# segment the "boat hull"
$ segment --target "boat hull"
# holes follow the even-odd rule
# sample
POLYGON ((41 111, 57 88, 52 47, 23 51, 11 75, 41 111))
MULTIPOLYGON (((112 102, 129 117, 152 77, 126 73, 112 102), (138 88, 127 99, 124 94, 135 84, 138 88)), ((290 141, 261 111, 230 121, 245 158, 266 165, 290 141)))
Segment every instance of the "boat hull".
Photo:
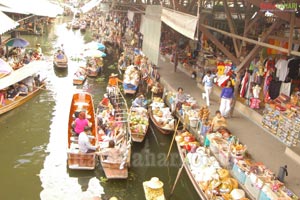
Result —
POLYGON ((174 130, 166 129, 163 128, 156 120, 153 114, 152 109, 150 106, 148 109, 149 116, 151 120, 155 126, 160 132, 160 133, 168 135, 166 134, 170 134, 174 132, 174 130))
POLYGON ((6 100, 6 105, 2 106, 0 104, 0 115, 1 115, 14 109, 22 105, 27 102, 35 96, 39 94, 41 90, 46 86, 44 85, 43 85, 39 87, 34 89, 33 91, 28 93, 28 95, 24 96, 19 96, 14 100, 6 100))
POLYGON ((94 106, 92 96, 88 93, 82 92, 78 93, 73 94, 73 95, 70 107, 68 126, 68 139, 67 160, 68 168, 74 170, 94 170, 96 165, 96 160, 97 154, 96 152, 88 153, 83 153, 79 151, 78 146, 78 138, 72 135, 72 124, 75 119, 75 112, 78 112, 82 110, 85 110, 88 116, 88 121, 92 124, 91 129, 91 136, 95 137, 91 142, 92 145, 98 145, 97 128, 97 124, 94 111, 94 106))

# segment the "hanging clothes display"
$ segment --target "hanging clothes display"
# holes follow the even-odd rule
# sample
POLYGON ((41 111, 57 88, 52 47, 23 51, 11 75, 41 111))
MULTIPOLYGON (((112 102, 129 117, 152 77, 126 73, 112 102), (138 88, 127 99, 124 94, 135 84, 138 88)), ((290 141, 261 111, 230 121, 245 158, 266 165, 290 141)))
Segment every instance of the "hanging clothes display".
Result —
POLYGON ((275 66, 276 70, 276 76, 279 80, 280 81, 285 81, 286 78, 288 73, 288 62, 285 58, 281 58, 276 62, 275 66))
POLYGON ((263 89, 263 93, 265 98, 264 101, 266 102, 270 99, 269 92, 269 87, 271 82, 273 78, 272 76, 272 72, 271 71, 267 71, 266 76, 264 82, 263 89))
POLYGON ((276 99, 279 96, 280 92, 281 83, 283 82, 280 81, 273 80, 270 82, 269 89, 269 95, 272 100, 276 99))
POLYGON ((245 74, 241 82, 240 97, 242 97, 242 99, 245 95, 247 90, 247 85, 249 80, 250 72, 249 74, 248 69, 245 73, 245 74))
POLYGON ((291 90, 291 82, 282 82, 281 84, 280 91, 280 95, 282 93, 288 96, 290 96, 291 90))
POLYGON ((300 79, 300 58, 292 58, 288 60, 288 67, 289 71, 287 76, 292 79, 300 79))

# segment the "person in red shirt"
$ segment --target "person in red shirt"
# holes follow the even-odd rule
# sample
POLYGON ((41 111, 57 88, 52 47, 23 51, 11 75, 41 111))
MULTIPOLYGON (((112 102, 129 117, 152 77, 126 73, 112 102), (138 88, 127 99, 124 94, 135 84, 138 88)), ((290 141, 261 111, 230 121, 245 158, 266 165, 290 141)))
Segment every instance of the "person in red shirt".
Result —
POLYGON ((103 98, 99 103, 97 109, 97 113, 101 112, 102 110, 108 108, 109 104, 110 104, 110 100, 107 93, 105 93, 103 98))

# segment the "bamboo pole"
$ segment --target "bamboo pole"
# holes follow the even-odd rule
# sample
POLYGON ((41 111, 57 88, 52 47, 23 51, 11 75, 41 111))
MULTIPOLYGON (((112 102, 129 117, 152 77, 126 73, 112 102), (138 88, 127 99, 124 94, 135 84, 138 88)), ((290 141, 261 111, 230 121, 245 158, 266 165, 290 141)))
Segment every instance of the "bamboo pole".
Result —
POLYGON ((183 162, 179 170, 178 171, 174 184, 172 187, 170 194, 171 196, 173 193, 179 178, 181 174, 182 170, 184 166, 183 162))
POLYGON ((180 121, 179 119, 178 119, 174 132, 173 136, 169 149, 166 159, 167 160, 168 160, 170 153, 174 142, 175 136, 176 138, 176 134, 180 121))

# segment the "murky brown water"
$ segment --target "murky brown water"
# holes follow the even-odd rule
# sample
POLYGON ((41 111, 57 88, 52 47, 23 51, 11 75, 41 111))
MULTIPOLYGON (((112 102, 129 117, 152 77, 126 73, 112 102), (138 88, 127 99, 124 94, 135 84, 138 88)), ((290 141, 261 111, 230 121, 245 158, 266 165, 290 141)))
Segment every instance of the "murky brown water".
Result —
MULTIPOLYGON (((44 36, 22 36, 31 42, 30 46, 34 47, 36 43, 40 43, 49 63, 46 67, 47 80, 48 84, 47 89, 24 105, 0 116, 0 138, 1 166, 0 175, 1 179, 0 186, 0 199, 33 200, 37 199, 52 200, 74 200, 87 198, 100 195, 104 199, 113 196, 126 200, 140 200, 145 199, 142 183, 154 176, 159 177, 164 183, 165 196, 169 197, 170 190, 175 180, 180 163, 176 147, 172 149, 169 165, 165 161, 172 136, 166 136, 159 133, 151 126, 144 143, 139 144, 133 143, 132 163, 129 178, 125 180, 104 181, 105 176, 100 165, 93 171, 69 171, 66 166, 67 130, 67 125, 69 106, 72 94, 77 88, 72 85, 72 76, 76 69, 82 63, 71 59, 79 57, 85 43, 91 41, 91 34, 88 32, 84 35, 79 32, 65 29, 67 18, 58 18, 55 24, 51 25, 44 36), (67 72, 54 71, 51 58, 53 50, 63 43, 70 60, 69 68, 67 72)), ((174 193, 170 199, 178 200, 183 199, 199 199, 184 172, 178 182, 174 193)), ((88 79, 81 88, 93 94, 95 104, 101 99, 105 90, 106 82, 98 79, 88 79)), ((115 63, 113 58, 108 56, 105 63, 115 63)), ((105 74, 109 74, 117 69, 106 68, 105 74)))

